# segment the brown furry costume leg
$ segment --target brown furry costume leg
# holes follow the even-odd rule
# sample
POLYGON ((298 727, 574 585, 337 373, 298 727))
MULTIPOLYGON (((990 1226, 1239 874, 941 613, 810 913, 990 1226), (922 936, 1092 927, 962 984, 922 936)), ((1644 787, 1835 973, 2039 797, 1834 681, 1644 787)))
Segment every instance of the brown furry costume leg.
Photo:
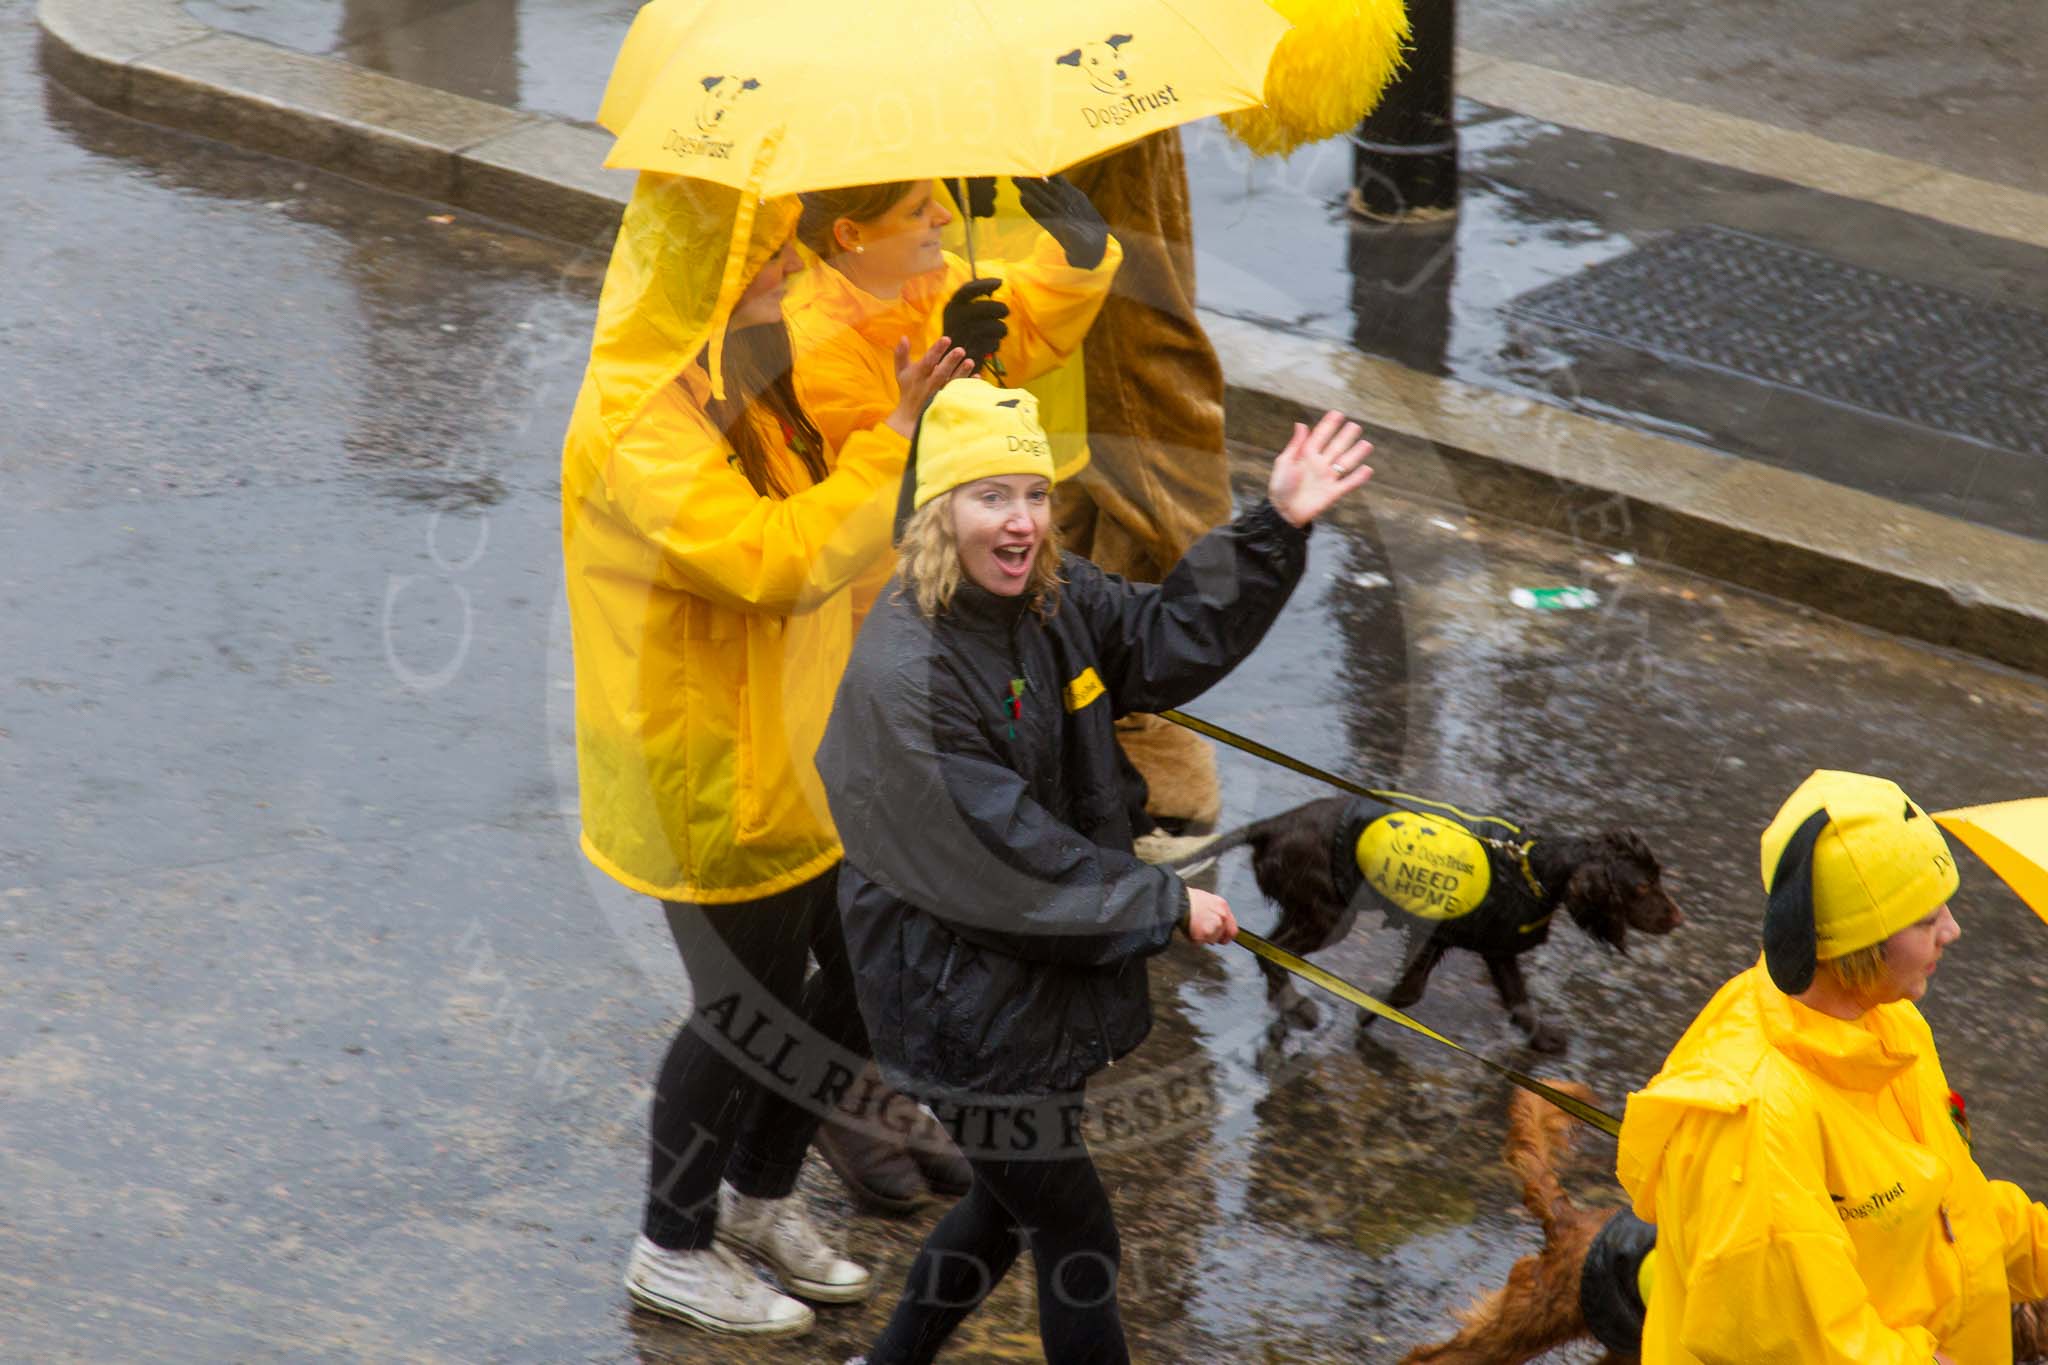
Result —
MULTIPOLYGON (((1219 362, 1196 316, 1189 196, 1180 134, 1173 130, 1151 136, 1067 172, 1101 212, 1126 253, 1114 287, 1083 347, 1091 463, 1076 479, 1059 485, 1057 513, 1063 544, 1109 571, 1138 581, 1159 582, 1198 536, 1230 518, 1231 504, 1223 431, 1223 376, 1219 362)), ((1119 739, 1151 790, 1150 813, 1197 829, 1213 826, 1221 807, 1213 749, 1198 735, 1148 715, 1119 722, 1119 739)))

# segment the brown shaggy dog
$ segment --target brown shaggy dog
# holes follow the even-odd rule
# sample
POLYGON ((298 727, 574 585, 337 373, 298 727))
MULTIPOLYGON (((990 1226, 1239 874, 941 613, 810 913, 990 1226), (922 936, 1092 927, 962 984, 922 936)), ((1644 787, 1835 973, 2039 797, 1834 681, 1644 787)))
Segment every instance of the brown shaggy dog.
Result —
MULTIPOLYGON (((1358 866, 1351 850, 1361 831, 1373 821, 1402 818, 1402 810, 1363 797, 1337 797, 1314 801, 1218 837, 1175 864, 1190 865, 1240 844, 1251 844, 1259 889, 1281 909, 1281 920, 1269 937, 1277 946, 1303 956, 1341 941, 1351 930, 1359 907, 1374 904, 1411 931, 1407 967, 1384 999, 1401 1010, 1422 998, 1430 973, 1453 948, 1481 955, 1503 1005, 1537 1051, 1556 1052, 1565 1048, 1564 1033, 1539 1019, 1518 962, 1519 955, 1546 941, 1551 920, 1559 910, 1596 941, 1624 953, 1629 933, 1667 934, 1684 920, 1663 886, 1661 866, 1644 841, 1632 831, 1617 830, 1586 837, 1540 835, 1514 843, 1482 836, 1490 885, 1479 906, 1457 917, 1427 922, 1411 917, 1383 898, 1358 866)), ((1318 1011, 1281 970, 1263 962, 1269 1000, 1279 1009, 1270 1034, 1278 1042, 1290 1024, 1313 1027, 1318 1011)), ((1361 1028, 1376 1017, 1362 1012, 1361 1028)), ((1491 833, 1483 824, 1473 834, 1491 833)))
MULTIPOLYGON (((1448 1341, 1415 1348, 1402 1358, 1401 1365, 1520 1365, 1558 1347, 1593 1336, 1582 1303, 1613 1302, 1616 1292, 1632 1295, 1635 1265, 1641 1260, 1594 1254, 1611 1246, 1617 1220, 1633 1217, 1623 1208, 1580 1209, 1565 1192, 1556 1172, 1570 1145, 1575 1120, 1534 1095, 1517 1090, 1510 1101, 1505 1161, 1522 1182, 1524 1204, 1545 1228, 1543 1248, 1513 1265, 1506 1284, 1457 1313, 1463 1329, 1448 1341), (1586 1285, 1589 1272, 1608 1283, 1586 1285)), ((2048 1358, 2048 1299, 2014 1306, 2012 1313, 2013 1359, 2019 1365, 2048 1358)), ((1639 1359, 1636 1349, 1623 1350, 1612 1321, 1601 1332, 1607 1352, 1598 1365, 1626 1365, 1639 1359)), ((1590 1088, 1555 1080, 1551 1084, 1590 1103, 1596 1102, 1590 1088)))

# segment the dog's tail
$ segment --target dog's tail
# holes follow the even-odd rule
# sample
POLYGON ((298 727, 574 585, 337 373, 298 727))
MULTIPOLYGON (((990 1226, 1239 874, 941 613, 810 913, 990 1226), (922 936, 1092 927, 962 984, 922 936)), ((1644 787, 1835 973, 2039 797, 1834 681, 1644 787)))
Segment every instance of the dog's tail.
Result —
MULTIPOLYGON (((1519 1089, 1510 1097, 1505 1162, 1522 1182, 1524 1206, 1542 1223, 1547 1241, 1555 1236, 1557 1225, 1576 1210, 1558 1178, 1557 1168, 1570 1146, 1574 1124, 1571 1116, 1535 1095, 1519 1089)), ((1590 1088, 1576 1082, 1552 1081, 1551 1085, 1590 1104, 1598 1102, 1590 1088)))
POLYGON ((1151 833, 1136 841, 1134 850, 1141 859, 1180 874, 1191 874, 1203 869, 1223 853, 1253 842, 1267 833, 1278 817, 1269 817, 1211 836, 1175 836, 1151 833))

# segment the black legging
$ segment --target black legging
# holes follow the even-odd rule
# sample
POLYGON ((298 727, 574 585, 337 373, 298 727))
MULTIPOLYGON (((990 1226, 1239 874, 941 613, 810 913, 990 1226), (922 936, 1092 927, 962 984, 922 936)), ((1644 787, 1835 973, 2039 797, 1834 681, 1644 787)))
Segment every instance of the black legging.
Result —
POLYGON ((652 1110, 650 1178, 642 1231, 655 1244, 672 1249, 701 1249, 712 1244, 720 1176, 745 1195, 778 1199, 791 1193, 828 1097, 790 1079, 815 1074, 823 1067, 850 1077, 869 1053, 836 907, 837 865, 798 887, 756 901, 709 906, 664 902, 668 921, 691 982, 694 1010, 671 1044, 659 1074, 652 1110), (851 1052, 851 1072, 825 1059, 851 1052), (819 968, 806 979, 807 960, 813 956, 819 968), (736 1064, 727 1048, 753 1060, 736 1064))
MULTIPOLYGON (((955 1129, 975 1177, 971 1189, 934 1227, 911 1266, 908 1281, 885 1329, 867 1355, 868 1365, 920 1365, 933 1360, 952 1331, 999 1283, 1024 1246, 1030 1247, 1036 1272, 1041 1342, 1046 1360, 1061 1365, 1124 1365, 1129 1360, 1117 1300, 1120 1242, 1109 1200, 1089 1155, 1077 1139, 1064 1156, 1008 1158, 993 1150, 977 1150, 975 1121, 959 1124, 959 1110, 940 1112, 955 1129)), ((1062 1132, 1063 1115, 1081 1102, 1079 1095, 1049 1098, 1032 1107, 1040 1136, 1062 1132)))

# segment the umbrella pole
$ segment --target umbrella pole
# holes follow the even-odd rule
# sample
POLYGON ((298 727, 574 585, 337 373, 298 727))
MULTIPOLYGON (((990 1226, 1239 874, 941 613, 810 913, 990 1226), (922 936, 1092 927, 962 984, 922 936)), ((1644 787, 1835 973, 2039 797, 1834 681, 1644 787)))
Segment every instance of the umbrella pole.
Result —
MULTIPOLYGON (((963 180, 960 201, 962 205, 965 249, 970 270, 970 279, 980 278, 975 256, 973 216, 966 208, 965 185, 963 180)), ((1007 372, 998 357, 991 355, 986 362, 986 368, 1000 382, 1007 383, 1007 372)))

